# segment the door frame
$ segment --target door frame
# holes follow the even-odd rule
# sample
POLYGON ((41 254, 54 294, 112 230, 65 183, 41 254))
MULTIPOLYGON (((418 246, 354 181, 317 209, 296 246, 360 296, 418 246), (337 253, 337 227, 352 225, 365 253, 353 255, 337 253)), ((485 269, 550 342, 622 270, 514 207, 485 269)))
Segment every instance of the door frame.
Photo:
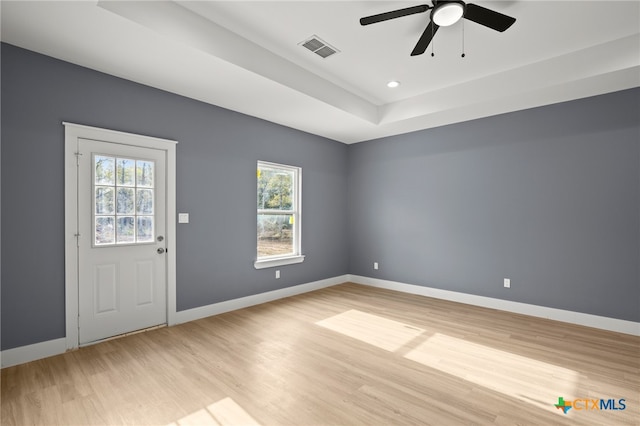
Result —
POLYGON ((137 147, 157 149, 165 152, 166 160, 166 256, 167 266, 166 270, 167 296, 167 325, 176 324, 176 149, 177 141, 134 134, 88 126, 63 122, 65 134, 65 297, 66 343, 67 350, 79 347, 79 259, 78 238, 78 159, 79 139, 88 139, 137 147))

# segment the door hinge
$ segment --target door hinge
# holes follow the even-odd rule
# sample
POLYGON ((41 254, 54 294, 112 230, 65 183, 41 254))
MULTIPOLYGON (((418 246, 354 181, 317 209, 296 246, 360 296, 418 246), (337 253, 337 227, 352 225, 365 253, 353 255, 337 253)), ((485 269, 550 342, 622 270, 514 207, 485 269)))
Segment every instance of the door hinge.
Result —
POLYGON ((75 152, 74 154, 76 158, 76 162, 79 167, 80 156, 84 155, 80 152, 75 152))
POLYGON ((75 237, 77 242, 77 246, 79 247, 79 239, 81 236, 81 234, 79 233, 75 233, 74 236, 75 237))

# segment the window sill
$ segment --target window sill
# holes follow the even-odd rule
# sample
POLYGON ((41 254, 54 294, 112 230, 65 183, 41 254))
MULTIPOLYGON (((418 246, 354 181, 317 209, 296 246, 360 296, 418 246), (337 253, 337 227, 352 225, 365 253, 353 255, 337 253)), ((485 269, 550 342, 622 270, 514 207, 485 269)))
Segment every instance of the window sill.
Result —
POLYGON ((260 269, 282 266, 291 264, 302 263, 305 257, 304 255, 296 255, 292 256, 261 260, 254 262, 254 269, 260 269))

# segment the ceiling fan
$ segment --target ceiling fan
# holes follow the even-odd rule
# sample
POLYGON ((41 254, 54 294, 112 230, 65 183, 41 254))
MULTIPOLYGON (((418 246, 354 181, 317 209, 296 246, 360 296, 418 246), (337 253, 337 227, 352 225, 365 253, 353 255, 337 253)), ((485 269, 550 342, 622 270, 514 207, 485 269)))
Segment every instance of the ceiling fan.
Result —
POLYGON ((429 23, 411 53, 411 56, 421 55, 425 52, 432 39, 439 27, 452 25, 462 18, 472 21, 497 31, 502 32, 509 28, 517 19, 503 14, 477 5, 458 0, 432 0, 433 6, 425 4, 396 10, 361 18, 359 23, 363 26, 401 17, 424 12, 431 10, 430 19, 429 23))

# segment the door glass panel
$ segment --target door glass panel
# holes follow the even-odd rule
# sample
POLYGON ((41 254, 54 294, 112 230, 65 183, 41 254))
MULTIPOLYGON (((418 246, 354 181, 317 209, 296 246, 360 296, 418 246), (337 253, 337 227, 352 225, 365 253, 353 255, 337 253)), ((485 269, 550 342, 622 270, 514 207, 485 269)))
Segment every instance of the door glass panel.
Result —
POLYGON ((94 154, 93 158, 94 170, 93 182, 94 204, 94 246, 121 244, 150 243, 155 241, 154 212, 154 171, 155 165, 154 161, 123 158, 94 154))
POLYGON ((114 222, 114 218, 111 216, 104 216, 100 217, 95 217, 95 241, 96 245, 113 244, 115 243, 114 222))
POLYGON ((133 214, 134 212, 135 190, 132 188, 117 188, 117 206, 116 213, 120 215, 121 214, 133 214))
POLYGON ((154 186, 153 182, 154 172, 154 162, 148 161, 142 161, 137 161, 136 169, 137 187, 146 187, 150 188, 154 186))
POLYGON ((153 216, 137 216, 137 242, 154 242, 153 216))
POLYGON ((122 186, 135 186, 135 160, 129 159, 124 159, 118 158, 117 161, 116 177, 117 185, 122 186))
POLYGON ((137 198, 136 200, 137 206, 136 210, 137 214, 153 214, 153 199, 154 191, 151 189, 137 189, 137 198))
POLYGON ((115 158, 111 157, 96 155, 94 159, 95 165, 95 177, 94 181, 96 185, 112 185, 116 182, 114 181, 115 171, 115 158))
POLYGON ((110 215, 114 214, 114 187, 107 187, 101 186, 95 188, 95 214, 100 215, 110 215))
POLYGON ((133 216, 122 216, 117 218, 116 227, 116 234, 118 243, 128 243, 135 242, 135 224, 134 226, 135 221, 133 216))

